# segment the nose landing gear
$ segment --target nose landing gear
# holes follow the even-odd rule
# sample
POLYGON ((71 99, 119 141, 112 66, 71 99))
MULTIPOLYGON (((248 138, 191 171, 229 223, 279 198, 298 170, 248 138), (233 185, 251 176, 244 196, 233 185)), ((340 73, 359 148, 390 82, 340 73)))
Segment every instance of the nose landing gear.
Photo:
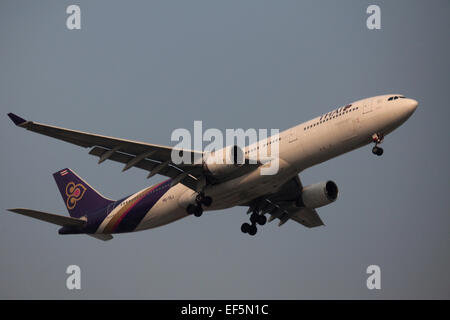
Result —
POLYGON ((262 214, 258 214, 258 213, 259 212, 255 211, 250 215, 250 220, 251 224, 247 223, 243 223, 241 226, 241 230, 243 233, 247 233, 252 236, 254 236, 257 232, 257 224, 261 225, 261 226, 265 224, 267 222, 267 218, 262 214))
POLYGON ((375 145, 372 149, 372 153, 378 156, 381 156, 383 153, 383 149, 380 147, 378 147, 378 143, 379 144, 383 141, 384 137, 383 134, 379 133, 375 133, 372 137, 372 139, 375 144, 375 145))

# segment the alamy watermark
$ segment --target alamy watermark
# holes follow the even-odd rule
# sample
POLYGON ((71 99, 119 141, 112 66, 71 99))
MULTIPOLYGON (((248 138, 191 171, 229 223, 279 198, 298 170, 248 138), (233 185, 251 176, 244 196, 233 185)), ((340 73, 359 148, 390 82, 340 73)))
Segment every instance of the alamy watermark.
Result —
POLYGON ((369 265, 366 270, 366 273, 371 275, 367 278, 366 283, 366 285, 369 290, 377 289, 381 289, 381 270, 379 266, 377 265, 369 265))
POLYGON ((70 274, 69 275, 66 280, 66 286, 68 290, 75 290, 73 289, 80 290, 81 288, 81 270, 79 266, 77 265, 69 265, 66 270, 66 274, 70 274))
POLYGON ((381 10, 379 6, 377 5, 371 5, 367 7, 366 12, 366 13, 371 15, 366 19, 366 25, 369 30, 377 30, 381 29, 381 10))
POLYGON ((250 128, 246 130, 240 128, 236 129, 225 129, 225 140, 222 131, 216 128, 210 128, 204 131, 202 121, 194 121, 194 130, 192 135, 188 129, 180 128, 174 130, 171 135, 171 142, 177 142, 171 154, 171 160, 175 165, 184 164, 188 164, 223 165, 232 165, 239 166, 245 164, 261 164, 261 175, 274 175, 278 172, 279 166, 279 142, 280 140, 279 129, 270 129, 270 135, 267 129, 258 129, 250 128), (203 156, 192 159, 191 154, 185 150, 203 151, 203 156), (207 143, 204 147, 204 142, 207 143))
POLYGON ((69 5, 66 9, 66 13, 70 15, 66 18, 66 25, 67 29, 72 30, 80 30, 81 28, 81 10, 79 6, 77 5, 69 5))

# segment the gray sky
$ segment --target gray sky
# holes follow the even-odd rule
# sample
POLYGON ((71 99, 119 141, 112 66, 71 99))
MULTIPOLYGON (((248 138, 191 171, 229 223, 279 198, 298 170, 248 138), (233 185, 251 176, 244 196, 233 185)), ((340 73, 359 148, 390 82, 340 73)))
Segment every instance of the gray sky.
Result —
POLYGON ((374 157, 368 146, 302 172, 304 185, 332 178, 340 187, 339 201, 319 210, 326 226, 310 230, 292 221, 279 228, 275 222, 262 227, 254 238, 241 233, 240 225, 248 219, 242 207, 187 218, 164 227, 120 236, 106 243, 87 236, 59 236, 55 226, 3 211, 0 215, 0 298, 140 298, 161 299, 232 298, 279 299, 320 298, 335 299, 450 298, 449 167, 448 139, 450 64, 450 1, 181 1, 76 1, 82 11, 82 30, 70 32, 65 26, 67 1, 1 1, 0 8, 0 107, 2 112, 0 143, 2 154, 0 202, 3 208, 24 207, 67 215, 51 173, 65 167, 70 167, 105 195, 116 199, 164 179, 160 176, 145 180, 146 172, 134 168, 122 174, 120 164, 106 162, 99 166, 88 150, 16 128, 5 115, 11 111, 35 121, 112 136, 170 145, 170 133, 177 128, 193 129, 193 120, 203 120, 204 128, 278 128, 283 130, 360 98, 389 93, 401 93, 419 101, 419 107, 411 119, 384 140, 384 156, 374 157), (65 289, 66 267, 72 263, 81 266, 82 290, 73 292, 65 289), (371 31, 366 28, 366 8, 370 3, 381 6, 381 30, 371 31), (381 290, 366 289, 366 266, 373 264, 381 266, 381 290))

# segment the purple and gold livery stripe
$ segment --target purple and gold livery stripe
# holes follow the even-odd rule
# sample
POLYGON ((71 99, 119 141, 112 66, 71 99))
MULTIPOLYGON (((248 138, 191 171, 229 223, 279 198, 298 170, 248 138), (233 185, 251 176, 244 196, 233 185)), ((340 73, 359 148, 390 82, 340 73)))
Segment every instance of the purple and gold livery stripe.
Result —
POLYGON ((135 195, 133 199, 129 200, 128 199, 124 200, 125 204, 117 211, 105 227, 102 232, 108 234, 112 233, 129 232, 134 230, 145 215, 169 188, 170 179, 169 179, 147 189, 139 194, 135 195), (153 192, 160 187, 162 188, 156 192, 153 192))

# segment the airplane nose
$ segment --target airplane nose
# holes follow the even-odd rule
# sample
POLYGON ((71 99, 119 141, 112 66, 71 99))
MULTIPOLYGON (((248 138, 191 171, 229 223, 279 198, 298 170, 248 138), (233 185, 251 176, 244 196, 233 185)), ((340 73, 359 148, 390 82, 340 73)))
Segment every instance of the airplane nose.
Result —
POLYGON ((416 109, 418 105, 418 103, 416 100, 407 98, 409 99, 400 99, 404 101, 402 101, 397 110, 399 117, 405 120, 409 118, 414 112, 416 109))
POLYGON ((412 99, 407 99, 406 104, 406 106, 408 113, 412 114, 417 108, 418 104, 418 102, 416 100, 412 99))

